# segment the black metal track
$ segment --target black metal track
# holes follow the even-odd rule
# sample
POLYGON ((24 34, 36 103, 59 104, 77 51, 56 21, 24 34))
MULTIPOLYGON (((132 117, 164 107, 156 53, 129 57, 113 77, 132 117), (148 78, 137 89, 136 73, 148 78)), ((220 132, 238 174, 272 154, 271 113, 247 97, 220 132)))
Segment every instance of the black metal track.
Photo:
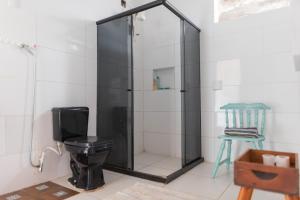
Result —
POLYGON ((185 21, 192 25, 192 26, 200 32, 201 32, 201 29, 198 27, 183 14, 178 10, 170 3, 167 1, 163 1, 163 5, 166 7, 172 12, 180 18, 185 21))
POLYGON ((179 11, 171 4, 166 0, 157 0, 144 5, 143 5, 127 11, 120 13, 104 19, 100 20, 96 22, 97 25, 105 23, 113 20, 116 19, 131 15, 147 10, 161 5, 165 6, 168 9, 181 19, 187 22, 193 26, 193 27, 199 31, 201 31, 200 29, 183 14, 179 11))
POLYGON ((116 167, 111 165, 105 164, 103 167, 104 169, 120 173, 140 178, 146 179, 152 181, 159 182, 167 184, 182 175, 188 171, 192 169, 199 164, 203 162, 204 162, 204 158, 202 157, 196 160, 184 167, 165 177, 158 176, 135 171, 128 169, 124 169, 116 167))
POLYGON ((195 167, 201 163, 205 162, 204 161, 204 158, 202 157, 200 158, 199 158, 190 163, 184 167, 173 173, 168 176, 167 177, 166 182, 164 183, 168 184, 169 183, 180 176, 184 174, 195 167))
POLYGON ((103 169, 105 169, 107 170, 132 176, 139 178, 145 179, 153 181, 162 183, 166 183, 167 179, 163 177, 149 174, 144 173, 136 171, 135 171, 128 169, 123 169, 112 165, 104 164, 103 169))
POLYGON ((105 23, 116 19, 131 15, 147 10, 158 6, 163 5, 164 0, 157 0, 149 3, 135 8, 118 14, 112 16, 98 21, 96 23, 97 25, 105 23))

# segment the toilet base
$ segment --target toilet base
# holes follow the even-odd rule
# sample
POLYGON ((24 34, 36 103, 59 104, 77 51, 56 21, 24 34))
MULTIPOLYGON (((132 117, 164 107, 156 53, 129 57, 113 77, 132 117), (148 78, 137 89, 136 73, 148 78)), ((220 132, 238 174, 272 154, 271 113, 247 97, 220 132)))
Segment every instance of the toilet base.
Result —
POLYGON ((78 188, 86 190, 93 190, 98 188, 104 185, 105 184, 104 180, 103 171, 101 166, 97 166, 83 167, 79 168, 79 167, 75 162, 71 160, 71 168, 73 173, 73 177, 69 178, 68 181, 73 185, 78 188))

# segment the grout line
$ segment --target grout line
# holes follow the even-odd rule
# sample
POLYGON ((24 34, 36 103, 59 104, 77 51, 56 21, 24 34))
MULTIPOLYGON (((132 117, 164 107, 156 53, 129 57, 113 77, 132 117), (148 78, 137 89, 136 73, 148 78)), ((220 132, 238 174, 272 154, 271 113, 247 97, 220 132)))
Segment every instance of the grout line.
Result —
MULTIPOLYGON (((86 58, 85 57, 85 53, 73 53, 69 51, 57 49, 56 48, 48 47, 43 45, 39 45, 38 43, 38 48, 42 48, 53 51, 61 53, 66 54, 73 56, 80 57, 82 59, 86 58)), ((85 51, 84 49, 83 51, 85 51)))
POLYGON ((85 87, 86 85, 85 83, 81 83, 69 82, 56 81, 44 80, 37 80, 37 83, 47 83, 58 84, 71 85, 75 86, 74 85, 78 86, 82 86, 85 87))
POLYGON ((219 198, 216 199, 220 200, 224 194, 228 191, 231 185, 233 185, 233 183, 230 183, 221 194, 219 197, 219 198))
POLYGON ((153 135, 151 134, 157 135, 172 136, 182 136, 182 133, 180 132, 161 132, 157 131, 157 132, 152 131, 144 130, 144 135, 153 135))
MULTIPOLYGON (((287 145, 299 145, 299 143, 285 143, 274 141, 266 140, 265 139, 264 144, 269 143, 274 144, 274 143, 278 144, 287 145)), ((218 137, 214 137, 203 135, 202 134, 201 138, 216 139, 219 140, 218 137)))
MULTIPOLYGON (((224 88, 228 87, 242 87, 257 86, 268 85, 266 86, 273 85, 280 85, 284 84, 285 85, 290 84, 294 84, 299 85, 300 83, 300 81, 272 81, 268 82, 252 82, 236 84, 223 84, 223 88, 221 91, 225 89, 224 88)), ((205 89, 212 89, 213 91, 214 86, 211 84, 202 84, 202 86, 200 86, 200 88, 205 89)))
MULTIPOLYGON (((142 170, 149 167, 153 166, 153 168, 155 168, 163 170, 174 170, 174 169, 159 167, 153 165, 155 165, 163 161, 167 160, 171 158, 175 158, 177 157, 167 156, 163 156, 164 158, 162 160, 156 161, 150 164, 143 166, 143 168, 137 170, 137 171, 142 170)), ((151 154, 154 155, 158 155, 156 154, 151 154)), ((181 161, 179 157, 178 159, 181 161)), ((169 175, 168 173, 167 175, 169 175)))
MULTIPOLYGON (((280 111, 279 112, 277 111, 275 112, 271 110, 267 112, 266 115, 282 114, 284 114, 299 115, 300 113, 300 112, 296 111, 297 112, 286 112, 288 111, 284 112, 280 111)), ((206 113, 221 114, 225 114, 225 111, 219 110, 202 110, 201 113, 206 113)), ((165 112, 163 111, 136 111, 139 112, 165 112)), ((180 111, 166 111, 169 112, 182 112, 180 111)))
MULTIPOLYGON (((164 156, 156 154, 144 152, 145 153, 140 153, 143 154, 150 154, 152 156, 156 156, 165 157, 160 159, 162 159, 162 160, 156 161, 152 163, 146 165, 146 167, 150 166, 151 165, 161 161, 165 159, 165 158, 169 156, 164 156)), ((138 155, 139 155, 139 154, 138 153, 138 155)), ((135 160, 136 160, 136 159, 135 158, 135 160)))

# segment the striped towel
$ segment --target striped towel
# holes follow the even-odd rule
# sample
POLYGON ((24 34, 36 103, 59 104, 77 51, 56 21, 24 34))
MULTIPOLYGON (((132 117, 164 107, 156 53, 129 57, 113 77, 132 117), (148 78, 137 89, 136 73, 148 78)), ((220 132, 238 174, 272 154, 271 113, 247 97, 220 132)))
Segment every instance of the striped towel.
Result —
POLYGON ((224 135, 233 136, 245 137, 252 138, 257 138, 259 137, 258 130, 257 128, 253 127, 251 128, 226 128, 224 132, 226 134, 224 135))

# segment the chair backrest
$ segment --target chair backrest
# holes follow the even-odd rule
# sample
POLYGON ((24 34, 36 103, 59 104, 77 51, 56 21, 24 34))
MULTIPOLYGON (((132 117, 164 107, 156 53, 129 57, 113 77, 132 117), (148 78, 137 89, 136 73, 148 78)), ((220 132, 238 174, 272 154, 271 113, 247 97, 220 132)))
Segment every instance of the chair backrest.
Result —
POLYGON ((230 103, 225 105, 220 108, 221 110, 225 110, 226 120, 226 127, 229 128, 243 128, 256 127, 258 130, 260 135, 264 135, 265 133, 266 114, 266 110, 272 109, 270 107, 262 103, 253 103, 249 104, 243 103, 230 103))

